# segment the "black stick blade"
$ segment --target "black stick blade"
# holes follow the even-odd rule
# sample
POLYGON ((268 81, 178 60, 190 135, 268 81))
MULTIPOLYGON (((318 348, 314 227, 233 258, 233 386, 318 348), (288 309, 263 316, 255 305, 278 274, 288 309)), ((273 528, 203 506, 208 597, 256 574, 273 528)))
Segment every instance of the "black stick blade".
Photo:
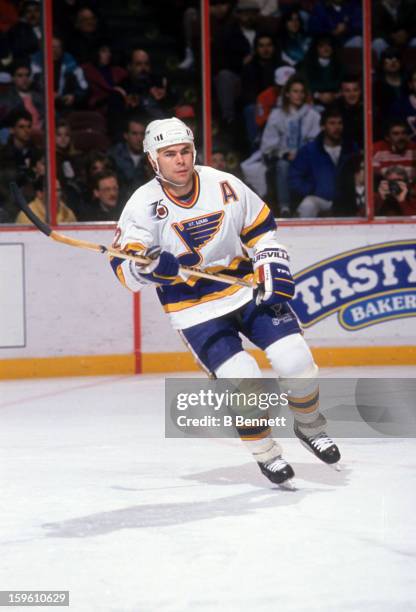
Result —
POLYGON ((47 224, 37 217, 35 213, 30 209, 25 200, 21 191, 15 182, 10 182, 10 190, 13 198, 18 207, 22 210, 37 228, 42 232, 48 236, 50 236, 52 230, 47 224))

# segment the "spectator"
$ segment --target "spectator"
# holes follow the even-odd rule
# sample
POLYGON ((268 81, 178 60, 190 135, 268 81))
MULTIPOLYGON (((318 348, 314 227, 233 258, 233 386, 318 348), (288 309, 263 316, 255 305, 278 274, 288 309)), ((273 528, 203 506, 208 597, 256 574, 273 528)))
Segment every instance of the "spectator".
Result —
MULTIPOLYGON (((212 72, 215 77, 220 70, 226 67, 226 63, 227 59, 224 55, 226 50, 227 35, 234 22, 234 16, 232 12, 234 0, 210 0, 210 15, 211 37, 211 56, 212 72)), ((237 73, 239 68, 238 66, 237 73)))
POLYGON ((199 15, 195 0, 188 0, 187 4, 190 5, 185 8, 183 15, 183 30, 185 46, 185 55, 183 60, 178 64, 178 69, 183 70, 189 70, 193 68, 195 62, 194 41, 194 35, 195 31, 198 27, 199 15))
POLYGON ((36 148, 33 143, 31 135, 32 129, 32 116, 25 110, 17 110, 10 114, 8 119, 9 123, 10 135, 7 144, 0 147, 0 161, 1 167, 13 167, 16 173, 28 172, 33 167, 36 155, 36 148))
POLYGON ((88 106, 91 110, 95 110, 107 116, 109 98, 115 87, 119 85, 123 80, 127 78, 127 71, 123 68, 113 64, 113 58, 111 46, 106 43, 102 43, 97 49, 91 62, 82 65, 85 77, 89 87, 88 106))
POLYGON ((22 4, 20 10, 20 19, 14 26, 9 29, 8 34, 9 46, 14 60, 21 59, 27 59, 31 54, 36 53, 39 49, 42 35, 41 26, 41 17, 40 2, 37 0, 25 0, 22 4))
POLYGON ((272 37, 268 34, 261 33, 256 35, 254 43, 254 51, 250 60, 243 66, 241 75, 242 77, 242 98, 244 106, 250 104, 254 105, 258 94, 263 90, 274 84, 274 74, 278 63, 276 53, 276 49, 272 37))
POLYGON ((332 37, 338 46, 357 47, 362 46, 362 13, 360 0, 320 0, 313 9, 309 22, 309 32, 314 37, 325 35, 332 37))
POLYGON ((288 182, 289 167, 299 148, 315 138, 320 133, 320 114, 307 103, 309 94, 304 80, 294 74, 287 82, 282 91, 282 106, 273 110, 267 122, 261 141, 261 153, 272 161, 274 169, 277 192, 280 212, 280 216, 290 216, 290 196, 288 182))
POLYGON ((122 128, 122 119, 128 111, 145 114, 154 119, 166 117, 169 109, 173 106, 173 97, 168 88, 167 78, 156 74, 152 70, 150 56, 145 50, 136 48, 131 53, 129 62, 127 66, 128 75, 119 85, 114 88, 114 93, 109 100, 109 113, 112 120, 110 127, 111 132, 118 138, 122 128))
POLYGON ((228 172, 226 156, 224 150, 218 147, 214 147, 212 151, 211 158, 211 167, 221 171, 228 172))
MULTIPOLYGON (((147 51, 139 48, 135 48, 131 52, 127 67, 128 74, 125 80, 121 83, 121 87, 127 95, 128 95, 132 98, 136 95, 138 99, 140 95, 148 94, 151 84, 152 69, 150 57, 147 51)), ((129 99, 126 102, 127 106, 135 107, 139 104, 139 100, 129 99)))
POLYGON ((416 4, 407 0, 374 0, 371 4, 372 8, 372 29, 373 41, 372 46, 379 57, 385 49, 391 46, 401 49, 407 45, 411 37, 415 35, 416 13, 416 4))
POLYGON ((243 67, 241 76, 242 82, 242 94, 241 98, 246 128, 247 138, 252 150, 258 137, 258 131, 255 119, 255 109, 256 99, 260 92, 273 85, 274 81, 274 73, 277 65, 276 50, 272 37, 266 34, 258 34, 255 39, 254 54, 251 60, 243 67))
POLYGON ((365 216, 366 212, 365 193, 365 182, 364 157, 362 153, 358 153, 351 156, 342 167, 337 178, 336 193, 333 209, 334 216, 350 217, 365 216))
POLYGON ((46 175, 46 161, 45 152, 40 149, 36 149, 34 155, 32 168, 35 179, 40 176, 45 177, 46 175))
POLYGON ((339 91, 342 77, 342 66, 337 59, 332 41, 327 35, 316 39, 309 52, 305 60, 303 71, 310 88, 313 93, 313 98, 316 104, 321 105, 325 108, 335 100, 335 92, 339 91))
POLYGON ((374 102, 376 107, 375 118, 375 130, 377 137, 380 133, 379 130, 384 128, 387 122, 391 117, 392 106, 405 94, 405 80, 402 71, 402 63, 400 54, 398 50, 394 48, 387 48, 381 55, 378 73, 374 85, 374 102))
POLYGON ((84 155, 76 149, 72 141, 71 129, 69 123, 63 119, 57 121, 55 134, 56 148, 57 174, 62 186, 63 191, 67 202, 69 206, 75 213, 78 218, 84 205, 85 195, 85 186, 83 172, 85 161, 84 155))
POLYGON ((19 16, 16 4, 13 0, 0 0, 0 33, 5 33, 9 31, 11 27, 15 25, 19 21, 19 16))
MULTIPOLYGON (((55 35, 52 40, 52 48, 54 71, 55 101, 55 106, 56 110, 63 114, 82 107, 88 92, 88 85, 83 71, 74 58, 70 53, 64 51, 62 38, 55 35)), ((41 87, 43 87, 42 79, 43 81, 42 55, 39 53, 34 56, 32 65, 41 87)))
POLYGON ((76 149, 73 143, 70 125, 67 120, 62 119, 57 121, 55 134, 57 161, 57 171, 64 180, 71 180, 80 175, 84 161, 81 152, 76 149))
POLYGON ((287 65, 295 67, 304 61, 307 52, 311 43, 311 38, 305 34, 303 24, 301 17, 300 11, 295 8, 289 10, 283 15, 280 30, 279 40, 280 46, 280 56, 281 62, 287 65))
POLYGON ((106 171, 95 175, 93 183, 93 198, 90 207, 85 212, 85 218, 82 220, 97 221, 117 221, 121 213, 121 208, 119 198, 119 183, 116 174, 106 171))
POLYGON ((357 143, 361 150, 364 146, 364 111, 362 97, 362 90, 360 82, 358 78, 354 76, 346 76, 342 79, 341 86, 341 94, 336 103, 338 109, 341 113, 343 118, 344 132, 344 139, 350 143, 357 143))
POLYGON ((391 111, 392 116, 404 122, 407 126, 412 136, 413 141, 416 141, 416 68, 410 74, 408 81, 408 92, 402 95, 393 103, 391 111))
POLYGON ((263 129, 265 126, 271 112, 274 107, 280 105, 280 96, 282 88, 290 77, 295 73, 295 68, 288 66, 281 66, 274 71, 274 82, 275 84, 261 92, 258 96, 256 102, 256 123, 259 129, 263 129))
POLYGON ((96 13, 89 6, 84 6, 79 8, 75 18, 75 29, 67 41, 67 47, 69 51, 76 59, 79 64, 83 64, 93 61, 96 51, 99 46, 101 41, 106 37, 106 31, 104 26, 99 21, 96 13))
POLYGON ((289 185, 293 195, 300 203, 297 209, 298 217, 315 217, 323 213, 327 214, 331 212, 333 203, 336 193, 336 184, 339 173, 346 161, 354 151, 343 141, 343 125, 342 116, 338 110, 334 109, 325 111, 321 118, 322 131, 315 140, 300 148, 289 169, 289 185))
POLYGON ((9 70, 12 63, 12 56, 9 46, 6 32, 0 32, 0 85, 3 86, 11 83, 11 76, 9 70))
MULTIPOLYGON (((38 148, 34 148, 30 160, 27 165, 16 168, 14 165, 12 175, 9 181, 11 180, 19 182, 23 185, 28 185, 34 181, 39 176, 46 176, 46 159, 44 150, 38 148)), ((4 179, 5 174, 7 175, 7 171, 4 175, 4 169, 8 167, 7 165, 4 167, 2 166, 1 178, 4 179)), ((7 155, 5 159, 10 161, 10 165, 13 161, 12 158, 7 158, 7 155)), ((32 199, 34 195, 33 189, 30 192, 32 199)), ((9 182, 6 187, 9 189, 9 182)))
MULTIPOLYGON (((19 17, 16 3, 12 0, 0 0, 0 86, 5 85, 11 82, 11 77, 9 71, 9 67, 13 60, 8 33, 12 26, 17 24, 19 17)), ((2 198, 1 193, 0 194, 0 207, 2 198)))
POLYGON ((140 186, 146 182, 147 176, 145 162, 145 156, 143 152, 143 142, 147 120, 143 120, 139 117, 132 116, 126 120, 125 129, 123 135, 123 140, 115 145, 110 149, 109 154, 113 161, 117 171, 122 187, 124 187, 124 199, 126 199, 140 186))
POLYGON ((41 132, 43 124, 43 102, 42 95, 33 89, 33 83, 30 66, 25 60, 17 60, 12 67, 12 86, 7 89, 4 93, 0 93, 0 117, 6 117, 11 111, 24 110, 30 113, 32 120, 32 130, 36 132, 41 132))
POLYGON ((11 165, 9 158, 9 165, 2 164, 0 178, 0 206, 3 206, 7 214, 9 222, 14 223, 17 215, 20 210, 11 195, 10 190, 10 182, 13 181, 17 183, 21 191, 26 202, 32 201, 35 197, 35 193, 34 184, 39 177, 45 179, 46 173, 45 152, 39 149, 35 149, 31 161, 31 167, 21 167, 17 172, 15 167, 11 165))
POLYGON ((52 48, 54 68, 55 96, 55 108, 59 111, 69 111, 77 108, 81 108, 88 91, 88 86, 82 69, 69 53, 64 53, 62 39, 54 35, 52 43, 52 48))
POLYGON ((107 171, 114 173, 115 169, 114 164, 112 160, 106 153, 99 151, 91 151, 87 156, 85 162, 85 180, 87 185, 91 188, 96 175, 101 173, 107 171))
MULTIPOLYGON (((35 199, 29 203, 29 207, 35 214, 38 218, 45 222, 47 221, 47 212, 45 202, 45 190, 43 177, 40 177, 35 180, 34 186, 35 190, 35 199)), ((62 193, 58 179, 56 183, 57 194, 58 198, 57 199, 58 204, 57 209, 57 223, 73 223, 77 221, 75 215, 71 209, 67 207, 62 198, 62 193)), ((17 216, 16 221, 17 224, 30 224, 32 223, 22 210, 17 216)))
MULTIPOLYGON (((185 55, 183 61, 177 66, 181 70, 189 70, 195 66, 195 56, 198 51, 195 45, 195 32, 200 30, 200 17, 198 8, 199 2, 196 0, 187 0, 186 4, 189 5, 185 9, 183 15, 183 28, 185 44, 185 55)), ((264 30, 274 29, 272 24, 271 28, 269 24, 274 22, 268 19, 278 16, 278 0, 254 0, 254 2, 247 3, 240 3, 240 9, 244 4, 249 11, 254 4, 258 12, 259 18, 264 17, 261 23, 264 30)), ((212 0, 209 2, 211 16, 221 18, 225 16, 232 4, 232 0, 212 0)))
POLYGON ((143 98, 143 108, 148 115, 153 118, 164 117, 169 114, 170 109, 175 101, 175 99, 168 85, 168 81, 166 77, 161 75, 153 74, 151 78, 149 93, 149 95, 143 98))
POLYGON ((375 196, 375 214, 383 216, 399 216, 403 215, 407 216, 416 215, 416 198, 414 182, 410 180, 406 169, 401 166, 392 166, 386 169, 384 176, 380 181, 375 196))
MULTIPOLYGON (((54 31, 62 33, 65 33, 65 40, 70 40, 75 33, 75 27, 74 27, 78 11, 87 4, 84 0, 53 0, 53 21, 54 31)), ((95 0, 93 1, 89 0, 88 7, 96 4, 95 0)))
POLYGON ((412 143, 405 122, 398 120, 392 120, 386 129, 384 140, 376 142, 373 149, 373 168, 376 175, 384 175, 387 169, 391 166, 400 166, 405 168, 411 181, 416 177, 416 143, 412 143))
MULTIPOLYGON (((290 77, 295 74, 295 69, 290 66, 283 66, 277 69, 274 76, 276 85, 265 90, 259 96, 257 100, 256 113, 256 123, 260 128, 264 128, 274 107, 281 107, 281 96, 280 92, 290 77)), ((248 158, 241 162, 241 169, 244 179, 260 197, 267 197, 269 177, 268 168, 263 157, 262 150, 258 149, 248 158)), ((277 209, 273 211, 277 216, 279 212, 277 209)))
POLYGON ((84 218, 88 217, 90 206, 89 204, 93 198, 93 193, 96 175, 106 172, 113 174, 117 172, 113 161, 108 154, 102 151, 92 150, 84 157, 84 166, 81 175, 81 185, 82 191, 80 208, 77 208, 77 215, 80 220, 88 220, 84 218))
POLYGON ((251 60, 253 54, 259 8, 254 0, 238 0, 235 10, 235 19, 226 24, 222 32, 221 39, 216 41, 218 46, 215 50, 216 56, 214 62, 219 68, 215 81, 217 97, 222 121, 225 125, 233 127, 236 116, 236 102, 241 93, 241 75, 243 66, 251 60))
POLYGON ((75 31, 67 41, 68 50, 77 60, 79 64, 83 64, 91 62, 101 41, 106 35, 106 31, 102 24, 99 24, 97 14, 89 6, 83 6, 78 11, 75 18, 75 31))

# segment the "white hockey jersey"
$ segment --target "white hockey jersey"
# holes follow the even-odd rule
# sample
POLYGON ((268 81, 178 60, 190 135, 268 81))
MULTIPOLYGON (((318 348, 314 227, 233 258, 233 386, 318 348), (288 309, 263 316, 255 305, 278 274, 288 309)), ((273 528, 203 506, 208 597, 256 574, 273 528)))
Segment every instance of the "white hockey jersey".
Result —
MULTIPOLYGON (((248 280, 253 279, 253 270, 250 258, 251 249, 263 238, 275 238, 276 223, 270 209, 257 195, 235 176, 206 166, 196 166, 194 174, 194 189, 191 199, 182 200, 172 194, 156 178, 136 190, 125 206, 118 225, 114 246, 127 250, 141 251, 149 247, 157 245, 175 255, 182 265, 198 267, 209 272, 220 272, 248 280)), ((157 291, 161 304, 170 317, 174 329, 184 329, 210 319, 224 315, 237 309, 252 299, 252 289, 237 285, 227 285, 219 281, 190 277, 185 281, 179 278, 171 285, 158 286, 157 291)), ((120 281, 132 291, 138 291, 146 284, 138 274, 136 265, 132 262, 116 258, 111 263, 120 281)))

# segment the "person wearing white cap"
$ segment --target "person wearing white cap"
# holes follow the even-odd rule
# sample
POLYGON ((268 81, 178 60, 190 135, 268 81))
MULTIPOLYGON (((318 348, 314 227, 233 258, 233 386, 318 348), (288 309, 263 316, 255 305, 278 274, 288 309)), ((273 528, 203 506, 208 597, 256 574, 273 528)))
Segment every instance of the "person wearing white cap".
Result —
POLYGON ((273 108, 279 105, 281 89, 292 75, 296 73, 293 67, 284 65, 275 70, 274 77, 275 85, 272 86, 259 93, 256 102, 256 123, 259 128, 264 128, 268 118, 273 108))
MULTIPOLYGON (((281 66, 275 70, 274 79, 276 84, 262 91, 258 96, 256 100, 255 118, 256 124, 259 130, 264 129, 271 112, 280 103, 280 93, 282 88, 289 78, 295 73, 295 69, 290 66, 281 66)), ((244 178, 261 197, 265 197, 268 191, 267 178, 267 167, 264 161, 262 152, 259 148, 248 158, 241 162, 241 168, 244 178)), ((278 211, 274 211, 277 215, 278 211)))

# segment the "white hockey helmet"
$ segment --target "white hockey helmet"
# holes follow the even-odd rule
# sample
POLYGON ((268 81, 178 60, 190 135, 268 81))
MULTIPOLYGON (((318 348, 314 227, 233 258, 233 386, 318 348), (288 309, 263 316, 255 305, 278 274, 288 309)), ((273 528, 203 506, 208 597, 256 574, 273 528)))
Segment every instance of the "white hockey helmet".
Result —
POLYGON ((187 143, 194 144, 194 137, 191 129, 182 121, 175 117, 166 119, 154 120, 148 125, 145 131, 145 135, 143 143, 143 149, 145 153, 148 153, 153 162, 157 163, 157 150, 172 145, 187 143))

